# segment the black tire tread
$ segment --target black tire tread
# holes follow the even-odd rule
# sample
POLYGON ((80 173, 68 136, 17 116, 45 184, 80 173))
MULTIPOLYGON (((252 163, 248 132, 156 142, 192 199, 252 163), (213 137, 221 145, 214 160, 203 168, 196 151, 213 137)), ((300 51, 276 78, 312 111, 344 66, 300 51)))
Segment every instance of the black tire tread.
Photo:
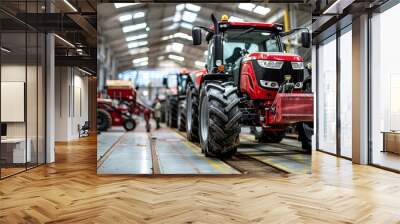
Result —
POLYGON ((104 121, 101 125, 97 124, 97 127, 98 131, 107 131, 112 125, 112 118, 110 114, 110 113, 103 109, 99 108, 97 110, 97 117, 102 116, 104 121))
POLYGON ((199 142, 199 99, 199 95, 196 89, 193 85, 194 84, 189 84, 187 88, 189 88, 186 90, 191 92, 192 100, 192 105, 186 105, 186 107, 192 106, 192 115, 191 113, 192 120, 192 125, 190 134, 188 129, 187 132, 187 139, 192 142, 199 142))
POLYGON ((170 96, 168 100, 168 108, 169 112, 168 119, 169 119, 168 124, 169 124, 168 126, 172 128, 177 128, 178 126, 178 101, 177 97, 173 96, 170 96))
POLYGON ((213 156, 225 158, 229 158, 236 152, 239 141, 239 135, 241 130, 240 123, 240 119, 242 115, 238 105, 239 101, 239 98, 237 94, 237 89, 232 82, 220 82, 214 81, 206 84, 204 90, 208 96, 209 104, 209 137, 206 150, 207 156, 213 156))
POLYGON ((185 100, 181 100, 179 103, 179 110, 178 130, 181 131, 186 131, 186 105, 185 100))

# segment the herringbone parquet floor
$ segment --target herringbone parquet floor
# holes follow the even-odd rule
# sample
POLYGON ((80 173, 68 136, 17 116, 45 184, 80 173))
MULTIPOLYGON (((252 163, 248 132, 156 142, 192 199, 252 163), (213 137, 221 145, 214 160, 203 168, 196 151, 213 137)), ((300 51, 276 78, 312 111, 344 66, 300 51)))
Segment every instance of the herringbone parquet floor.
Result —
POLYGON ((121 176, 97 176, 96 171, 96 139, 92 137, 74 143, 57 145, 57 162, 51 165, 43 166, 19 175, 0 181, 0 223, 174 223, 324 223, 400 223, 400 175, 371 167, 353 165, 348 161, 317 152, 313 156, 313 175, 301 175, 253 177, 143 177, 121 176))

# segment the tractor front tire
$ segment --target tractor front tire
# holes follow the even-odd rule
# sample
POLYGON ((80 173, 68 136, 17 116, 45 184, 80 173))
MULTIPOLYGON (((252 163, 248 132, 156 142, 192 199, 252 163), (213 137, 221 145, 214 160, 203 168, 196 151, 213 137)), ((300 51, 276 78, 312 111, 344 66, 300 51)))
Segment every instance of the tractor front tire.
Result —
POLYGON ((133 131, 136 127, 136 121, 134 119, 130 118, 125 120, 124 119, 123 126, 126 132, 127 131, 133 131))
POLYGON ((200 135, 200 142, 202 150, 206 156, 209 156, 223 158, 229 158, 236 153, 239 142, 239 135, 241 130, 240 121, 242 115, 239 109, 239 104, 240 100, 237 93, 237 89, 232 82, 228 82, 210 81, 205 84, 201 90, 200 97, 200 115, 199 119, 200 129, 199 133, 200 135))
POLYGON ((112 125, 112 118, 110 114, 110 113, 103 109, 97 109, 97 130, 102 132, 103 131, 107 131, 112 125))
POLYGON ((183 132, 186 131, 186 100, 181 100, 180 102, 179 100, 178 115, 178 130, 183 132))
POLYGON ((193 84, 189 83, 186 90, 186 129, 187 139, 192 142, 198 142, 199 140, 199 122, 198 118, 199 110, 199 97, 197 92, 196 89, 193 84))

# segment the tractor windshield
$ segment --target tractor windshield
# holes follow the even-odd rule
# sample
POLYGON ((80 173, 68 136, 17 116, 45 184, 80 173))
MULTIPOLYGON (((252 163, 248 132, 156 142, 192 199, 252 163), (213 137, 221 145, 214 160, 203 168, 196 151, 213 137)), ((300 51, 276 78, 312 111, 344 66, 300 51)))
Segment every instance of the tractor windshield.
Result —
POLYGON ((224 48, 223 52, 225 64, 232 64, 236 62, 245 52, 251 53, 252 52, 282 52, 280 41, 278 35, 272 32, 263 30, 245 29, 237 29, 233 30, 229 30, 224 33, 223 44, 224 48))

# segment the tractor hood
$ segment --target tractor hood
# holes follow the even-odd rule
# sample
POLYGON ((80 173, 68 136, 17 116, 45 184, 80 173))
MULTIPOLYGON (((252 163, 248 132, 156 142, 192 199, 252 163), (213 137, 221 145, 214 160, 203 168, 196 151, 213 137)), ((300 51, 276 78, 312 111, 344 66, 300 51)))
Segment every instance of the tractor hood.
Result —
POLYGON ((249 59, 249 60, 253 59, 258 60, 266 60, 279 61, 298 62, 303 62, 303 58, 297 55, 293 54, 277 52, 254 52, 247 55, 246 55, 245 59, 249 59))

